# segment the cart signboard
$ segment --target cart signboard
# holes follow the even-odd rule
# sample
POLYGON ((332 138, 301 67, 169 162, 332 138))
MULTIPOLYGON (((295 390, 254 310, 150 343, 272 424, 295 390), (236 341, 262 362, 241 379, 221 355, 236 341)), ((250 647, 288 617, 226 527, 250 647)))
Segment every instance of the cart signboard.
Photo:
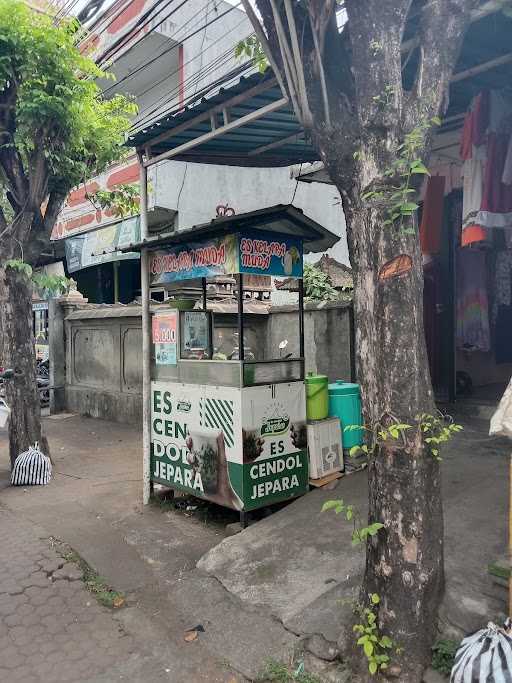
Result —
POLYGON ((223 387, 165 382, 152 382, 151 447, 151 480, 238 510, 250 510, 301 495, 308 490, 308 465, 306 449, 306 428, 304 420, 304 387, 302 383, 279 384, 245 388, 223 387))
POLYGON ((301 240, 289 235, 276 235, 259 231, 252 230, 239 233, 175 245, 150 253, 150 286, 162 285, 184 280, 221 275, 246 274, 294 277, 303 277, 303 249, 301 240))

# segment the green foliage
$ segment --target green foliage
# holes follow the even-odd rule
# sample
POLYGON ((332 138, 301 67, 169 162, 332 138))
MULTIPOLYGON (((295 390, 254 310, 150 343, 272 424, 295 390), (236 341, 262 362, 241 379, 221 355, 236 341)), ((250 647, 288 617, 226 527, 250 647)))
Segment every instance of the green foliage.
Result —
POLYGON ((295 670, 291 670, 287 665, 282 662, 277 661, 273 659, 268 659, 263 670, 256 679, 258 683, 265 683, 269 682, 278 683, 321 683, 321 679, 314 675, 310 674, 305 671, 303 662, 299 662, 295 670))
POLYGON ((27 277, 27 279, 32 277, 33 270, 31 266, 27 263, 20 259, 11 259, 6 261, 5 267, 10 269, 15 270, 27 277))
POLYGON ((4 266, 17 271, 23 275, 29 280, 31 279, 34 286, 42 298, 47 298, 68 292, 70 287, 70 280, 63 276, 55 275, 49 275, 43 272, 34 272, 31 266, 27 263, 20 259, 9 259, 4 266))
POLYGON ((452 640, 446 639, 440 639, 432 646, 432 668, 433 668, 443 674, 449 675, 453 667, 456 653, 460 644, 452 640))
POLYGON ((369 673, 374 676, 377 672, 385 671, 388 668, 390 660, 390 652, 394 647, 393 641, 387 636, 379 633, 377 616, 376 611, 380 602, 380 598, 378 594, 374 593, 369 595, 369 607, 359 607, 356 609, 361 621, 353 626, 353 631, 358 636, 357 645, 362 648, 364 654, 367 660, 369 673))
POLYGON ((344 428, 344 432, 363 429, 369 434, 369 444, 352 447, 349 452, 350 458, 363 453, 368 456, 372 455, 378 446, 393 440, 405 439, 405 432, 409 430, 419 431, 422 438, 429 447, 431 455, 440 461, 439 446, 448 442, 453 435, 461 431, 464 427, 453 422, 450 416, 446 416, 442 414, 434 415, 425 413, 415 418, 415 425, 400 423, 392 423, 386 427, 378 425, 373 429, 356 425, 350 425, 344 428))
POLYGON ((139 203, 140 191, 138 185, 132 184, 123 184, 112 190, 98 190, 92 197, 93 201, 97 200, 101 208, 110 208, 116 217, 123 218, 137 214, 139 211, 139 203))
POLYGON ((136 106, 119 94, 108 100, 103 98, 97 79, 111 77, 89 58, 81 54, 75 45, 76 22, 61 22, 57 27, 50 16, 32 10, 19 0, 0 0, 0 97, 4 111, 0 110, 6 131, 0 140, 4 147, 14 147, 19 154, 27 177, 36 173, 35 159, 46 178, 48 194, 57 188, 66 192, 85 178, 98 173, 123 154, 124 135, 130 128, 130 116, 136 113, 136 106))
POLYGON ((67 293, 70 288, 70 280, 64 276, 56 275, 49 275, 43 272, 36 273, 33 273, 32 280, 41 298, 48 298, 52 296, 56 296, 67 293))
MULTIPOLYGON (((419 205, 414 200, 417 193, 415 189, 411 187, 413 175, 429 175, 429 172, 419 155, 423 151, 427 135, 433 126, 442 124, 439 118, 435 117, 428 121, 420 123, 415 129, 405 135, 404 142, 396 148, 396 157, 389 167, 384 171, 384 181, 380 186, 365 191, 361 196, 363 202, 371 202, 383 209, 386 217, 382 226, 395 226, 405 233, 414 233, 414 217, 419 205)), ((389 104, 394 92, 387 87, 382 95, 373 98, 384 110, 389 104)), ((353 157, 357 159, 361 156, 357 151, 353 157)))
POLYGON ((441 460, 439 453, 439 446, 448 442, 454 434, 459 432, 464 428, 460 425, 454 423, 449 419, 444 416, 435 416, 428 414, 424 414, 420 416, 419 427, 422 433, 425 443, 429 445, 432 456, 437 459, 441 460))
POLYGON ((332 285, 328 276, 315 266, 306 262, 304 265, 304 293, 306 298, 316 301, 328 301, 338 299, 338 294, 332 285))
POLYGON ((235 57, 242 60, 245 56, 251 59, 255 67, 257 67, 260 73, 264 73, 268 67, 269 63, 260 41, 254 34, 245 39, 238 42, 235 47, 235 57))
POLYGON ((379 522, 373 523, 365 527, 359 527, 358 524, 361 523, 361 518, 357 509, 352 505, 348 505, 341 499, 337 500, 327 500, 322 507, 322 512, 330 510, 334 510, 335 514, 344 513, 347 521, 352 522, 353 526, 352 537, 352 545, 359 545, 366 541, 368 537, 372 537, 376 535, 380 529, 384 528, 383 524, 379 522))

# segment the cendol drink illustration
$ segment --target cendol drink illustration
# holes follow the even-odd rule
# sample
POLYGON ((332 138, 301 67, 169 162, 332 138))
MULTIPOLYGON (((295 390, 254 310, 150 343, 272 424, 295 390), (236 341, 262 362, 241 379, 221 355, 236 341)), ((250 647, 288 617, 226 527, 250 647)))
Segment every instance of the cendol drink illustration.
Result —
POLYGON ((204 492, 209 494, 213 494, 217 493, 219 484, 219 455, 222 451, 224 447, 224 437, 222 431, 207 429, 191 431, 188 444, 190 452, 187 458, 194 472, 198 472, 201 476, 204 492))
POLYGON ((293 266, 299 261, 300 255, 298 249, 293 245, 284 255, 282 261, 284 271, 286 275, 291 275, 293 271, 293 266))

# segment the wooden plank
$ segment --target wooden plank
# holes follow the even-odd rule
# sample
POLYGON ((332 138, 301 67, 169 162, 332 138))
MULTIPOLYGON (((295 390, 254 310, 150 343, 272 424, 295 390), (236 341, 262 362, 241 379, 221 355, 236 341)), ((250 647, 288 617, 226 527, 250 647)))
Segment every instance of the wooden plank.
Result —
POLYGON ((284 97, 229 123, 228 125, 220 127, 215 130, 188 141, 171 150, 160 154, 144 162, 144 167, 149 167, 163 160, 172 158, 186 151, 218 137, 232 130, 234 130, 260 118, 289 104, 289 100, 284 97))
POLYGON ((310 479, 309 482, 311 486, 318 488, 326 485, 344 476, 344 473, 338 471, 325 476, 325 477, 317 479, 310 479))
POLYGON ((496 58, 484 63, 475 66, 460 72, 454 74, 451 79, 452 83, 458 82, 467 79, 496 67, 512 62, 512 53, 510 53, 496 58))

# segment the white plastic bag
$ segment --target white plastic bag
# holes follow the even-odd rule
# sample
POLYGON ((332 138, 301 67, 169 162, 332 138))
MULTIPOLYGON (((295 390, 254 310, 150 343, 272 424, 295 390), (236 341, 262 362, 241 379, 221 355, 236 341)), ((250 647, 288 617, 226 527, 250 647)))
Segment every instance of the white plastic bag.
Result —
POLYGON ((51 479, 52 469, 50 458, 40 452, 37 441, 34 446, 29 447, 28 451, 22 453, 16 458, 11 475, 11 485, 17 486, 30 485, 47 485, 51 479))
POLYGON ((501 399, 498 407, 491 419, 489 434, 491 435, 505 436, 512 439, 512 379, 511 379, 501 399))
POLYGON ((480 630, 473 634, 464 638, 456 654, 455 661, 451 674, 450 683, 510 683, 512 679, 512 639, 509 635, 509 628, 510 620, 506 621, 505 628, 501 628, 490 622, 485 629, 480 630))

